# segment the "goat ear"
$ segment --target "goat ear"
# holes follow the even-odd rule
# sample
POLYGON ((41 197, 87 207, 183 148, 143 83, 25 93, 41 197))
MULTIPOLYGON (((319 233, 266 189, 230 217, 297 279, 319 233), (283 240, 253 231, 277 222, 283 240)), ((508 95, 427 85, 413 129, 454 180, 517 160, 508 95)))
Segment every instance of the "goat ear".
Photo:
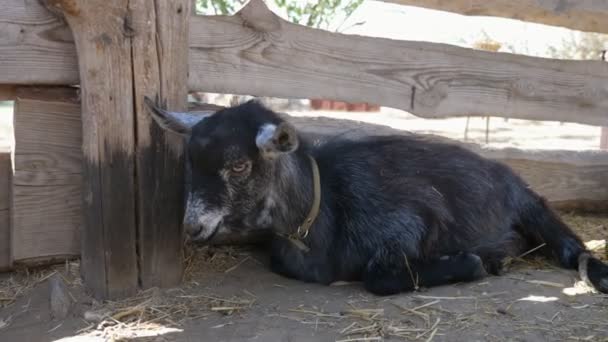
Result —
POLYGON ((256 145, 264 155, 272 157, 272 156, 283 153, 289 153, 294 151, 298 148, 299 142, 296 129, 292 125, 287 122, 283 122, 277 125, 273 124, 263 124, 258 131, 256 138, 256 145))
POLYGON ((203 112, 198 114, 183 112, 170 112, 161 108, 152 100, 146 96, 144 98, 144 102, 148 107, 152 117, 157 123, 162 128, 181 135, 184 136, 189 136, 193 127, 200 122, 211 115, 212 113, 203 112))

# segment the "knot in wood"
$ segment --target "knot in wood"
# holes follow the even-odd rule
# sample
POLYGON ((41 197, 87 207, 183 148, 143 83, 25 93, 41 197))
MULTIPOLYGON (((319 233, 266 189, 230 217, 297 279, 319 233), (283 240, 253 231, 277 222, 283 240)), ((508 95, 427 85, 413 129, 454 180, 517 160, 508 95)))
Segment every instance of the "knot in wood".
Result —
POLYGON ((263 0, 252 0, 237 14, 243 19, 243 25, 259 32, 271 32, 281 30, 281 19, 272 12, 268 8, 264 3, 263 0))
MULTIPOLYGON (((44 0, 43 2, 46 4, 47 8, 59 10, 61 13, 66 14, 72 16, 77 16, 80 14, 80 10, 77 5, 77 0, 44 0)), ((56 10, 51 12, 53 12, 57 14, 56 10)))
POLYGON ((128 11, 124 18, 123 25, 123 33, 125 37, 130 38, 134 36, 135 36, 135 30, 133 26, 133 21, 131 11, 128 11))

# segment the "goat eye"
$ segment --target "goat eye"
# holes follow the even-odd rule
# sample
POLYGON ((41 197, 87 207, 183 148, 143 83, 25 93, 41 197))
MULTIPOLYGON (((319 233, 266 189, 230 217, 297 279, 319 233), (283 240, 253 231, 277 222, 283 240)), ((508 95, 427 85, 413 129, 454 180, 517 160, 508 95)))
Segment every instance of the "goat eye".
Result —
POLYGON ((245 172, 247 170, 249 163, 247 162, 240 162, 242 163, 237 163, 232 166, 231 170, 233 173, 237 173, 237 174, 245 172))

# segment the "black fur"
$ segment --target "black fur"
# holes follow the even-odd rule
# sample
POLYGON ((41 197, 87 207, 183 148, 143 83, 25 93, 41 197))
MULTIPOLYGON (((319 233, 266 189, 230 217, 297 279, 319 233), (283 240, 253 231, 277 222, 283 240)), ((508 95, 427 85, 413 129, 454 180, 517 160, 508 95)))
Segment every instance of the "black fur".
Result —
MULTIPOLYGON (((319 164, 322 181, 323 210, 307 239, 312 252, 304 253, 296 249, 286 240, 277 237, 273 249, 273 268, 284 274, 303 280, 328 283, 338 280, 362 279, 368 290, 381 295, 411 290, 405 257, 409 259, 410 268, 419 278, 419 286, 434 286, 444 283, 477 279, 483 272, 475 268, 470 260, 443 269, 439 261, 442 256, 466 252, 478 255, 488 273, 500 274, 505 257, 515 257, 541 244, 547 244, 541 250, 558 259, 563 267, 576 269, 578 256, 585 250, 580 240, 547 206, 543 200, 506 166, 483 158, 463 148, 412 135, 408 136, 370 137, 362 141, 334 142, 316 149, 297 151, 302 161, 304 153, 311 153, 319 164), (445 282, 426 275, 434 273, 445 273, 445 282), (451 275, 451 271, 471 271, 461 276, 451 275)), ((306 164, 301 161, 302 177, 309 177, 306 164)), ((309 206, 311 201, 310 194, 297 202, 309 206)), ((598 261, 597 269, 608 269, 598 261)), ((295 180, 293 186, 299 186, 295 180)))
MULTIPOLYGON (((517 256, 544 243, 541 251, 554 258, 565 268, 578 269, 578 257, 587 251, 581 241, 528 185, 505 165, 481 157, 459 146, 416 135, 369 137, 359 141, 336 140, 316 147, 297 136, 299 147, 294 151, 267 158, 256 148, 255 136, 264 124, 284 122, 275 114, 254 101, 216 113, 193 129, 193 138, 213 139, 203 151, 190 143, 193 177, 206 175, 203 181, 192 181, 199 186, 214 192, 208 199, 218 205, 223 202, 230 212, 223 222, 230 227, 257 227, 256 219, 266 207, 270 217, 268 228, 283 233, 293 232, 302 222, 310 209, 312 198, 311 166, 307 154, 314 157, 320 169, 322 192, 321 210, 304 243, 311 247, 309 252, 302 251, 284 237, 276 236, 271 243, 271 267, 276 273, 305 281, 327 284, 340 280, 362 280, 368 291, 383 295, 454 282, 478 279, 487 273, 501 274, 504 258, 517 256), (233 203, 247 203, 239 206, 220 201, 225 184, 209 184, 219 180, 215 176, 227 148, 235 145, 254 165, 246 183, 252 186, 241 185, 233 203)), ((589 279, 599 291, 608 292, 608 266, 592 257, 587 263, 589 279)))

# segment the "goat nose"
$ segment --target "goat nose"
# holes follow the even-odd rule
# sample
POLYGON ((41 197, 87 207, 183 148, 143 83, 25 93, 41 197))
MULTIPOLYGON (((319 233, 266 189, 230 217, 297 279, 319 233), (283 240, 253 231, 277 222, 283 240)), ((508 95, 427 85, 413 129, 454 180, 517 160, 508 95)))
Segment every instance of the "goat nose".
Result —
POLYGON ((202 225, 195 223, 191 223, 185 222, 184 225, 184 230, 187 235, 191 237, 194 237, 199 234, 202 230, 202 225))

